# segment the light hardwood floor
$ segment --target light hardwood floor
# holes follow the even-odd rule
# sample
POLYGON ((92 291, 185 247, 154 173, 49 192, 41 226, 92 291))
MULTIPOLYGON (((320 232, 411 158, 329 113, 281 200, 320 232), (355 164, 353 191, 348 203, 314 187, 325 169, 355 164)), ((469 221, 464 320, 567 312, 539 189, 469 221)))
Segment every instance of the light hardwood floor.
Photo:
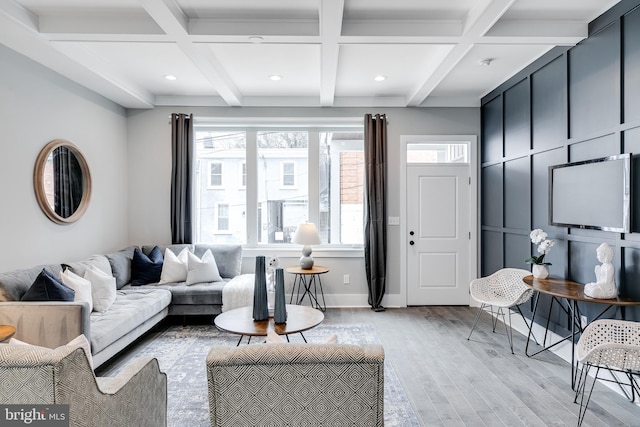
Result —
MULTIPOLYGON (((569 364, 548 351, 532 358, 527 357, 524 353, 526 337, 514 331, 514 356, 510 352, 503 324, 499 322, 496 333, 492 333, 490 316, 484 312, 471 340, 467 339, 477 308, 446 306, 395 308, 377 313, 365 308, 353 309, 327 309, 324 323, 338 324, 351 323, 368 323, 374 326, 385 349, 385 357, 390 361, 424 426, 575 426, 577 422, 578 405, 573 402, 569 364)), ((604 386, 597 384, 583 426, 640 426, 640 407, 604 386)))

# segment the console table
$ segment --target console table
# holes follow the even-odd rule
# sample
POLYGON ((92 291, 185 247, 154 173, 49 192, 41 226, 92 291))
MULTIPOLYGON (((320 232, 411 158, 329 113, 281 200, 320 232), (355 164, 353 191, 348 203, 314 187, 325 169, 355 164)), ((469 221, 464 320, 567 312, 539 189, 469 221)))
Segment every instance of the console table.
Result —
POLYGON ((528 333, 525 354, 531 357, 543 351, 548 350, 565 341, 571 339, 572 389, 575 390, 578 367, 575 358, 575 337, 583 332, 578 302, 586 302, 600 304, 606 306, 593 320, 597 320, 608 310, 613 307, 639 306, 640 302, 629 298, 601 299, 588 297, 584 293, 584 285, 558 277, 549 277, 545 279, 540 279, 528 276, 522 280, 536 292, 532 317, 528 333), (540 292, 552 296, 545 328, 545 335, 543 341, 543 348, 529 355, 529 344, 532 334, 532 329, 537 311, 540 292), (570 334, 550 345, 545 346, 550 320, 550 314, 554 303, 558 304, 563 311, 570 317, 570 334), (563 298, 567 303, 566 307, 560 302, 563 298))

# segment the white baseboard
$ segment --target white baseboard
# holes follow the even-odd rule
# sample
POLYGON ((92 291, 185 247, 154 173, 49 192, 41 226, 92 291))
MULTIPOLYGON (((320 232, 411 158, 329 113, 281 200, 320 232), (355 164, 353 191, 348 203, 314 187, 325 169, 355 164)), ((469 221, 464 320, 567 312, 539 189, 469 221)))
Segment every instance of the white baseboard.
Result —
MULTIPOLYGON (((325 293, 324 295, 327 307, 335 308, 369 307, 367 294, 329 294, 325 293)), ((402 304, 401 301, 401 295, 397 294, 393 294, 389 295, 384 295, 382 305, 385 307, 406 307, 406 303, 402 304)), ((286 297, 286 301, 290 301, 291 296, 287 293, 286 297)), ((307 303, 308 301, 308 296, 304 298, 307 303)), ((318 295, 321 302, 322 300, 322 296, 318 295)))

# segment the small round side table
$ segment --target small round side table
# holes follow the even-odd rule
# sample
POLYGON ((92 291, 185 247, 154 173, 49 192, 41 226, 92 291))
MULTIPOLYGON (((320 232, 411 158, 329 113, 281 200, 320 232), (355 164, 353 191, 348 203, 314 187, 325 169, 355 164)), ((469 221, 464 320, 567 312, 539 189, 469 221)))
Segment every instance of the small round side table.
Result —
POLYGON ((296 303, 300 305, 308 294, 311 306, 324 312, 326 309, 326 305, 320 276, 330 271, 328 267, 314 265, 311 269, 303 269, 299 266, 286 267, 287 273, 294 274, 294 281, 290 301, 292 303, 294 294, 296 289, 296 284, 298 287, 296 303), (319 302, 317 290, 319 286, 322 303, 319 302), (300 296, 301 289, 303 289, 302 295, 300 296))
POLYGON ((0 325, 0 342, 4 342, 9 340, 9 339, 15 335, 16 329, 14 326, 6 325, 0 325))

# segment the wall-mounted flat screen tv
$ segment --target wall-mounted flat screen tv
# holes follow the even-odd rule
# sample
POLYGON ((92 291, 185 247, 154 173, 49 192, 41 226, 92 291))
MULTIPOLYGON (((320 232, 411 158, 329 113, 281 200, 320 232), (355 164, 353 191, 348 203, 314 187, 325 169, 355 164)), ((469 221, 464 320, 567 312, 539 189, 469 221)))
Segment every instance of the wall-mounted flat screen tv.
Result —
POLYGON ((631 226, 631 153, 609 157, 552 166, 549 167, 549 224, 556 226, 570 227, 628 233, 631 226))

